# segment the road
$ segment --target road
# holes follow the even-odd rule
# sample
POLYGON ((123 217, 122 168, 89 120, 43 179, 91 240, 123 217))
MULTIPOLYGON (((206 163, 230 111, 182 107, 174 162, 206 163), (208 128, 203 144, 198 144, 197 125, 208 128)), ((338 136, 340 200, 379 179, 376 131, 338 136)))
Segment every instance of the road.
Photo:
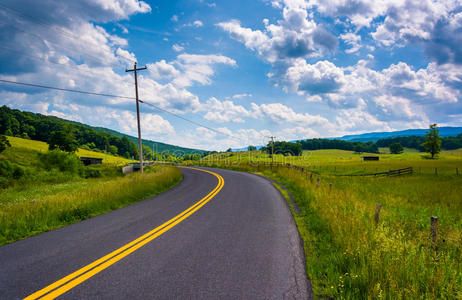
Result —
POLYGON ((311 289, 304 270, 304 257, 298 233, 284 199, 269 181, 256 175, 226 170, 182 168, 184 179, 179 185, 162 194, 114 211, 74 224, 0 247, 0 299, 19 299, 29 296, 29 299, 45 299, 57 297, 62 299, 311 299, 311 289))

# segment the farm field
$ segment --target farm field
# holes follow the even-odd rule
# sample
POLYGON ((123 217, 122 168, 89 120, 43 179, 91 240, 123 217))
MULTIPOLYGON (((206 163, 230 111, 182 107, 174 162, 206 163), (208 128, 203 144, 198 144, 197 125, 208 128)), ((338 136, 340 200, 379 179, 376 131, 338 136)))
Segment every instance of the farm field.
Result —
POLYGON ((47 170, 40 161, 47 152, 48 145, 42 142, 18 138, 8 137, 12 146, 6 149, 0 156, 2 160, 17 165, 24 171, 21 178, 0 182, 4 184, 0 189, 0 245, 89 218, 96 215, 148 198, 169 189, 180 182, 182 178, 181 172, 178 168, 170 166, 158 166, 147 168, 145 174, 141 175, 136 173, 123 176, 120 166, 132 161, 127 159, 101 153, 80 149, 77 154, 81 156, 99 157, 103 158, 103 164, 86 167, 82 167, 85 175, 92 175, 83 177, 70 169, 60 170, 61 167, 67 167, 67 162, 47 170))
POLYGON ((274 161, 303 167, 305 172, 289 167, 272 167, 263 165, 271 161, 268 155, 258 151, 238 153, 220 153, 209 156, 200 161, 200 165, 226 168, 258 173, 274 179, 288 188, 301 212, 294 216, 305 247, 307 273, 312 283, 316 297, 330 297, 344 299, 437 299, 457 299, 462 297, 462 173, 462 149, 450 151, 443 151, 437 160, 428 159, 424 153, 410 152, 396 155, 381 154, 378 162, 363 162, 360 155, 349 151, 335 150, 305 151, 302 157, 275 155, 274 161), (413 166, 414 174, 394 177, 354 176, 341 176, 366 174, 413 166), (431 241, 430 220, 432 216, 438 216, 438 233, 436 245, 431 241), (377 224, 375 218, 377 203, 382 205, 377 224))

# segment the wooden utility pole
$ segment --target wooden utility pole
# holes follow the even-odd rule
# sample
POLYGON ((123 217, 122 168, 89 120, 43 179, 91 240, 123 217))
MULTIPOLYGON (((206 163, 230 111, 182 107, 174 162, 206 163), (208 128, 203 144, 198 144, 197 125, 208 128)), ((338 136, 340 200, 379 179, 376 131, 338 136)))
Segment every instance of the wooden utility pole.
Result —
POLYGON ((272 159, 272 163, 274 163, 274 138, 276 137, 272 136, 270 137, 271 139, 272 148, 271 155, 272 159))
POLYGON ((136 101, 137 117, 138 136, 139 140, 139 148, 140 166, 140 170, 142 174, 143 172, 143 161, 142 142, 140 124, 139 102, 138 92, 137 75, 137 71, 148 69, 145 67, 137 68, 137 64, 135 61, 134 66, 134 68, 130 70, 131 69, 126 69, 126 72, 134 72, 135 84, 136 101))

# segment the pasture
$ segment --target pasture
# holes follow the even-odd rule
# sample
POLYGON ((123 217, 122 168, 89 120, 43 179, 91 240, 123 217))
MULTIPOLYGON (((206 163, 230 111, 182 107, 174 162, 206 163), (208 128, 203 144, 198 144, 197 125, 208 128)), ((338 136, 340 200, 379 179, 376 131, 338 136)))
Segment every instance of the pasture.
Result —
POLYGON ((303 171, 299 168, 264 165, 272 160, 266 154, 258 151, 239 153, 221 153, 205 157, 200 164, 259 173, 276 180, 287 187, 301 210, 301 214, 293 213, 304 243, 307 272, 317 297, 330 297, 348 299, 413 299, 442 298, 453 299, 462 297, 462 173, 462 150, 443 151, 437 160, 430 160, 424 153, 410 152, 394 155, 381 153, 379 161, 363 162, 360 154, 339 150, 304 151, 301 157, 275 155, 274 161, 303 167, 303 171), (414 173, 410 175, 393 177, 355 176, 405 167, 413 167, 414 173), (439 223, 436 244, 431 241, 430 216, 437 216, 439 223), (383 205, 376 224, 376 204, 383 205), (459 175, 455 174, 458 167, 459 175))

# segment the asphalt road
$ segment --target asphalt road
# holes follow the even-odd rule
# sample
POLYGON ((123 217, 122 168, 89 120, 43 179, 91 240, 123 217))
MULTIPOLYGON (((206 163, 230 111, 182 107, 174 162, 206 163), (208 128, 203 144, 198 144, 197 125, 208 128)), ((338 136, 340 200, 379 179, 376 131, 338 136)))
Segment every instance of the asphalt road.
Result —
MULTIPOLYGON (((62 299, 305 299, 311 298, 311 289, 304 270, 303 252, 296 227, 284 199, 268 180, 255 175, 225 170, 205 169, 215 172, 224 179, 223 187, 201 207, 169 229, 135 250, 117 261, 107 261, 106 266, 98 272, 102 265, 91 265, 80 276, 69 277, 60 283, 82 281, 60 295, 62 299)), ((182 169, 184 178, 180 184, 165 193, 117 210, 68 226, 0 247, 0 299, 17 299, 26 297, 38 291, 109 254, 175 217, 195 204, 220 185, 220 179, 212 174, 194 169, 182 169)), ((46 298, 54 295, 52 291, 42 296, 46 298)), ((58 283, 55 292, 60 290, 58 283)))

